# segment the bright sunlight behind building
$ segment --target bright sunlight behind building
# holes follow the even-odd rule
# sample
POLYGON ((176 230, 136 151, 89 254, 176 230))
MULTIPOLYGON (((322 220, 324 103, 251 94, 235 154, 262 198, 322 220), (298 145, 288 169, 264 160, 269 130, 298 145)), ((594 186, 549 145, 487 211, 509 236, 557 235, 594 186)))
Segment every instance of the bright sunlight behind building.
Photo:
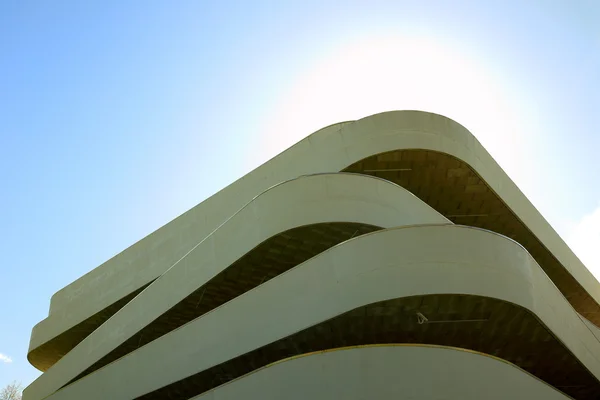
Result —
POLYGON ((532 135, 522 135, 523 130, 530 127, 521 119, 513 100, 506 92, 508 83, 500 73, 493 75, 494 69, 481 64, 465 55, 457 45, 440 40, 391 36, 379 36, 356 41, 328 54, 295 82, 277 109, 273 110, 272 117, 265 129, 266 134, 259 146, 267 146, 260 154, 264 162, 266 153, 270 156, 276 154, 313 131, 333 120, 343 121, 389 109, 416 109, 432 111, 452 117, 477 133, 479 138, 501 164, 506 164, 509 175, 519 171, 526 147, 525 138, 530 141, 532 135))

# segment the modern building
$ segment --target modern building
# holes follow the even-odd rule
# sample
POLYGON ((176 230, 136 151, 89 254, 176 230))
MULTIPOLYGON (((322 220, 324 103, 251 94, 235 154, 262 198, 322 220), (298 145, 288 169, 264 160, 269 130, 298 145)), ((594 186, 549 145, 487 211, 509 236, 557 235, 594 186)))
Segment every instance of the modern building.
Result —
POLYGON ((455 122, 437 114, 401 110, 332 125, 313 134, 56 293, 51 299, 49 316, 33 328, 28 360, 44 373, 24 391, 24 400, 169 399, 223 400, 242 399, 374 399, 600 399, 600 285, 468 130, 455 122))

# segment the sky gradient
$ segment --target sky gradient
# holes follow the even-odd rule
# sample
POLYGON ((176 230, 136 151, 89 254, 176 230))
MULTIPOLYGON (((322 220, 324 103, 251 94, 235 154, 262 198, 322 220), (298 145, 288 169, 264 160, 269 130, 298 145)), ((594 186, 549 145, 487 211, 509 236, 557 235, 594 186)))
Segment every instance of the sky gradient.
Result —
POLYGON ((596 276, 600 276, 600 80, 600 4, 596 1, 347 1, 342 9, 337 1, 268 2, 178 1, 81 2, 61 0, 53 2, 7 0, 0 2, 0 244, 0 387, 16 379, 27 386, 39 373, 25 360, 31 327, 47 316, 51 294, 307 135, 328 124, 394 109, 418 109, 442 114, 462 124, 475 135, 596 276))

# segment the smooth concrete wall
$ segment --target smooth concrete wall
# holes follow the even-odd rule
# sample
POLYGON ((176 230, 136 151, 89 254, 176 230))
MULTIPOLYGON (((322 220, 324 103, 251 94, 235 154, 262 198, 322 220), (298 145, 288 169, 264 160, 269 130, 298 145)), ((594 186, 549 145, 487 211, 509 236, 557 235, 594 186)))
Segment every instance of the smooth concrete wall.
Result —
POLYGON ((112 259, 56 293, 51 300, 50 315, 70 315, 72 308, 83 307, 93 314, 146 284, 161 274, 255 195, 278 183, 302 175, 325 172, 336 172, 368 156, 399 149, 425 149, 449 154, 470 165, 552 253, 594 299, 600 302, 600 286, 597 281, 474 137, 470 132, 456 122, 439 115, 415 111, 396 111, 374 115, 354 122, 331 126, 315 133, 221 191, 112 259), (102 289, 106 287, 114 288, 107 295, 102 289))
POLYGON ((428 346, 392 346, 386 345, 341 349, 307 355, 283 361, 254 372, 194 398, 192 400, 307 400, 329 400, 333 399, 356 400, 429 400, 436 399, 459 400, 519 400, 566 400, 568 397, 512 364, 487 356, 455 348, 428 346))
MULTIPOLYGON (((429 294, 463 294, 489 297, 509 302, 527 309, 537 317, 593 375, 600 378, 600 343, 532 257, 517 243, 500 235, 478 229, 453 225, 400 228, 378 231, 342 243, 168 334, 50 395, 56 388, 56 382, 41 378, 25 390, 25 400, 38 400, 47 396, 52 400, 82 399, 131 399, 222 363, 361 306, 390 299, 429 294)), ((64 376, 53 376, 59 382, 64 382, 64 376)), ((71 360, 80 364, 84 360, 71 360)), ((113 340, 109 335, 104 340, 113 340)))
MULTIPOLYGON (((232 217, 138 295, 30 385, 30 392, 45 387, 43 393, 48 394, 65 384, 157 318, 265 240, 281 232, 300 226, 329 222, 356 222, 385 228, 419 224, 452 224, 449 221, 404 188, 384 180, 364 175, 338 173, 306 176, 277 185, 256 198, 232 217)), ((57 334, 62 326, 56 326, 52 333, 57 334)), ((49 336, 49 331, 35 331, 49 336)))

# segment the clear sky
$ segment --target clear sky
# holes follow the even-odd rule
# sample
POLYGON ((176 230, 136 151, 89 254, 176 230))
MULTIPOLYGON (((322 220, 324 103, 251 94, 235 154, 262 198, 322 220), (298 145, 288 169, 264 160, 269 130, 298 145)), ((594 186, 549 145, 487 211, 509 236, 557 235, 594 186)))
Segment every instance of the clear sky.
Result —
POLYGON ((54 292, 196 204, 293 143, 325 125, 394 109, 419 109, 447 115, 470 129, 593 272, 600 277, 600 22, 600 1, 557 1, 270 1, 48 1, 1 0, 0 8, 0 387, 15 379, 27 385, 39 374, 25 359, 31 327, 47 315, 50 297, 54 292))

